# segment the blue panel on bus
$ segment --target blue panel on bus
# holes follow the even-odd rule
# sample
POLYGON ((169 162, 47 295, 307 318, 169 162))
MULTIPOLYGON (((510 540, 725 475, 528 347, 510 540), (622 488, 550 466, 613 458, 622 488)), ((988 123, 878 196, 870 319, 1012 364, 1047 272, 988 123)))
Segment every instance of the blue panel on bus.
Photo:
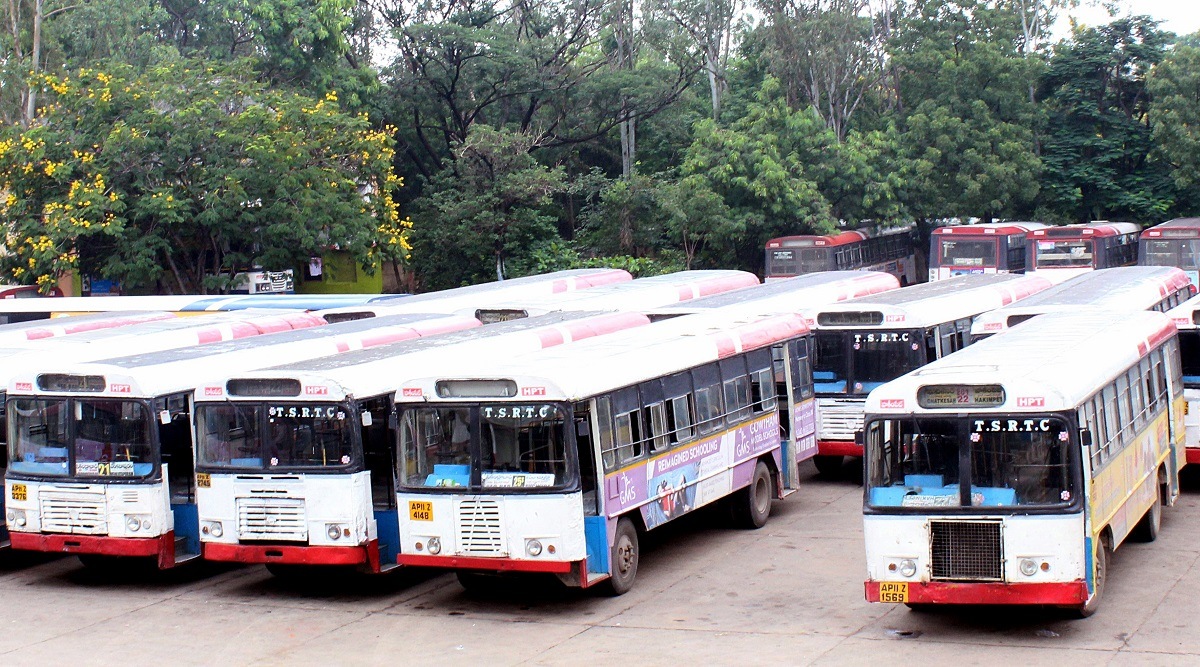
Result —
POLYGON ((196 503, 184 503, 182 504, 172 504, 171 508, 174 516, 174 531, 176 539, 185 538, 184 551, 188 554, 200 554, 200 548, 198 514, 198 509, 196 503))
POLYGON ((377 527, 379 555, 379 560, 381 567, 396 564, 398 555, 400 539, 399 535, 398 512, 395 508, 384 510, 375 510, 374 515, 377 527))
POLYGON ((607 533, 607 518, 600 516, 586 516, 585 521, 585 536, 588 572, 594 574, 609 574, 609 551, 607 533))

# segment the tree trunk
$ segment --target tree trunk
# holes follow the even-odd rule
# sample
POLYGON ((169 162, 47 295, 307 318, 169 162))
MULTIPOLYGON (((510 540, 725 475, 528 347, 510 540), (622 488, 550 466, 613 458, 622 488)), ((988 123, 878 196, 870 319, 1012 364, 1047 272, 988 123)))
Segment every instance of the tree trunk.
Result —
MULTIPOLYGON (((32 60, 30 71, 35 77, 40 67, 40 58, 43 15, 43 0, 35 0, 33 22, 32 46, 31 55, 32 60)), ((28 87, 26 99, 25 112, 22 119, 23 126, 27 128, 32 124, 36 109, 36 83, 31 83, 28 87)))

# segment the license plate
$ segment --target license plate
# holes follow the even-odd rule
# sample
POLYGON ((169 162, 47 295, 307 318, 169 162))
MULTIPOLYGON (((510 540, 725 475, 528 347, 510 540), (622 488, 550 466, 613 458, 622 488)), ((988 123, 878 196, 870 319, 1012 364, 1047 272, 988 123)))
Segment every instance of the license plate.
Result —
POLYGON ((197 473, 196 476, 197 488, 211 488, 211 477, 209 473, 197 473))
POLYGON ((433 506, 432 502, 426 501, 410 501, 409 505, 410 519, 416 521, 433 521, 433 506))
POLYGON ((25 484, 14 483, 11 487, 11 499, 17 501, 27 501, 27 488, 25 484))
POLYGON ((882 603, 907 603, 909 599, 908 594, 908 582, 881 582, 879 585, 879 601, 882 603))

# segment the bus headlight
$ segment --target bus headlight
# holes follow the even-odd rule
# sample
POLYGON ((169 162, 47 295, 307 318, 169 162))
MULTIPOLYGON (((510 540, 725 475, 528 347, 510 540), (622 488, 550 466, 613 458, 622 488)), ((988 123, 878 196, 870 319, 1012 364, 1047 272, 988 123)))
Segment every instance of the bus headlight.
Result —
POLYGON ((903 559, 900 564, 900 574, 906 578, 912 578, 916 573, 917 569, 915 561, 911 559, 903 559))
POLYGON ((338 524, 327 524, 327 535, 329 539, 335 541, 341 538, 343 531, 342 526, 338 524))
POLYGON ((543 548, 541 542, 536 539, 530 539, 526 541, 526 548, 527 554, 531 557, 538 557, 542 552, 543 548))
POLYGON ((223 527, 221 521, 203 521, 201 524, 201 533, 205 536, 210 536, 214 538, 220 538, 223 534, 223 527))
POLYGON ((136 532, 144 528, 148 530, 150 523, 149 519, 142 516, 134 515, 126 515, 126 525, 129 532, 136 532))
POLYGON ((1021 559, 1019 566, 1020 572, 1024 575, 1028 577, 1035 575, 1038 569, 1037 563, 1031 559, 1021 559))
POLYGON ((440 538, 436 537, 430 537, 427 541, 427 549, 428 553, 435 555, 439 554, 441 550, 440 538))
POLYGON ((27 524, 27 519, 24 510, 9 510, 7 513, 7 523, 20 527, 25 527, 27 524))

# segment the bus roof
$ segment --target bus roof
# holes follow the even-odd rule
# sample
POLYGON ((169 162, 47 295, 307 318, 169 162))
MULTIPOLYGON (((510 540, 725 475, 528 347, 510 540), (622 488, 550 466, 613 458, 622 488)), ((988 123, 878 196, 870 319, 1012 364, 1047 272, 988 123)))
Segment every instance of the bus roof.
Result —
POLYGON ((457 366, 448 366, 439 374, 395 379, 400 383, 397 400, 419 400, 436 396, 435 385, 439 380, 514 381, 518 389, 515 397, 533 400, 574 400, 614 390, 725 358, 746 350, 766 347, 807 333, 808 329, 800 316, 795 314, 747 317, 739 317, 727 312, 715 311, 684 316, 566 346, 562 346, 511 357, 498 357, 481 364, 477 360, 457 366))
POLYGON ((979 223, 967 225, 956 225, 939 227, 933 230, 932 235, 984 235, 982 236, 1024 234, 1030 231, 1047 227, 1046 223, 1036 222, 1018 222, 979 223))
POLYGON ((1079 274, 1051 288, 1011 306, 981 314, 974 321, 971 333, 976 336, 998 333, 1011 326, 1035 316, 1052 312, 1073 310, 1084 307, 1102 308, 1110 312, 1136 311, 1149 309, 1169 295, 1181 289, 1190 289, 1187 275, 1179 268, 1158 266, 1128 266, 1095 270, 1079 274))
POLYGON ((498 303, 587 289, 632 280, 631 274, 624 270, 603 268, 599 269, 575 269, 514 278, 409 296, 400 301, 324 310, 322 314, 330 322, 392 314, 437 312, 449 314, 465 312, 498 303))
POLYGON ((809 308, 898 289, 901 283, 891 274, 874 271, 823 271, 795 276, 702 298, 652 311, 656 315, 681 315, 719 308, 736 308, 743 312, 759 314, 799 313, 809 308))
POLYGON ((807 310, 805 316, 811 327, 824 328, 878 326, 884 328, 902 328, 925 327, 969 317, 1019 301, 1051 287, 1052 282, 1040 276, 1011 274, 969 274, 930 283, 925 283, 807 310), (879 314, 874 324, 860 317, 843 325, 829 323, 831 313, 864 313, 879 314))
POLYGON ((1003 403, 993 407, 953 406, 954 411, 970 410, 1039 412, 1071 409, 1077 406, 1151 350, 1174 335, 1175 327, 1164 314, 1151 311, 1128 313, 1115 320, 1110 313, 1091 311, 1048 314, 1008 333, 976 343, 877 388, 867 397, 866 412, 873 414, 888 413, 942 412, 946 409, 922 409, 917 402, 918 391, 924 386, 943 386, 952 391, 954 387, 999 385, 1003 388, 1003 403))
POLYGON ((0 313, 13 314, 58 314, 139 311, 198 312, 259 309, 314 310, 331 307, 398 299, 407 295, 369 295, 363 294, 333 295, 272 294, 268 295, 186 295, 75 297, 50 297, 34 299, 0 300, 0 313))
POLYGON ((468 359, 511 356, 650 324, 646 316, 634 313, 555 312, 506 322, 331 356, 294 362, 248 372, 231 372, 222 377, 214 376, 196 391, 196 400, 237 400, 227 393, 227 380, 263 380, 296 379, 306 388, 305 397, 325 401, 336 401, 348 397, 364 398, 395 392, 402 377, 436 372, 447 365, 461 366, 468 359))
POLYGON ((1143 231, 1141 235, 1141 239, 1176 238, 1200 238, 1200 217, 1189 217, 1187 218, 1176 218, 1151 227, 1143 231))
POLYGON ((1076 239, 1119 236, 1138 233, 1141 228, 1136 223, 1096 221, 1084 224, 1079 224, 1055 226, 1032 230, 1028 234, 1028 238, 1065 238, 1076 239))
POLYGON ((519 311, 527 315, 566 310, 597 312, 616 310, 642 311, 696 299, 761 284, 756 275, 738 270, 688 270, 550 295, 536 295, 486 304, 486 307, 468 309, 479 316, 489 311, 519 311))
POLYGON ((1166 312, 1167 316, 1172 319, 1177 328, 1181 330, 1191 330, 1200 329, 1200 299, 1200 295, 1196 295, 1172 309, 1166 312))
POLYGON ((766 248, 791 247, 823 247, 843 245, 863 241, 871 237, 868 233, 861 231, 847 231, 836 234, 828 235, 796 235, 776 238, 767 241, 766 248))
POLYGON ((162 311, 153 311, 135 312, 101 313, 0 325, 0 348, 35 341, 77 334, 89 331, 114 329, 131 325, 149 322, 176 319, 176 314, 162 311))
POLYGON ((311 330, 286 331, 266 336, 151 352, 74 364, 42 362, 13 375, 9 382, 9 391, 16 394, 53 393, 36 391, 38 377, 49 374, 105 376, 104 390, 94 394, 124 397, 149 397, 191 390, 217 372, 216 364, 225 364, 235 368, 257 368, 296 360, 328 355, 414 338, 479 326, 478 320, 460 316, 407 314, 324 326, 311 330))

